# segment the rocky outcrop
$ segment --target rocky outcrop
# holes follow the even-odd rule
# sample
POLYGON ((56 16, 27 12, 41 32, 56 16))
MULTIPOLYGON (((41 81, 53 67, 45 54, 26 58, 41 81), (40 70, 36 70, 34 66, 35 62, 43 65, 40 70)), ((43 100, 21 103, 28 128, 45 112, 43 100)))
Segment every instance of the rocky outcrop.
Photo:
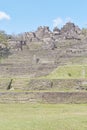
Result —
POLYGON ((50 38, 44 38, 43 41, 43 48, 45 49, 49 49, 54 50, 56 47, 55 43, 55 39, 52 37, 48 37, 50 38))
POLYGON ((61 36, 62 34, 63 38, 68 39, 78 39, 79 40, 80 39, 79 35, 81 34, 81 31, 79 27, 74 25, 74 23, 69 22, 65 24, 61 30, 61 36))
POLYGON ((47 38, 52 36, 52 32, 50 31, 49 27, 45 26, 44 27, 40 26, 40 28, 39 26, 36 32, 35 31, 36 37, 38 37, 40 39, 47 38))
POLYGON ((53 35, 59 35, 60 33, 60 28, 59 30, 56 26, 53 30, 53 35))
MULTIPOLYGON (((53 37, 53 32, 50 31, 49 27, 45 26, 44 27, 40 26, 35 33, 36 34, 36 38, 37 37, 43 42, 42 47, 42 48, 46 49, 50 49, 54 50, 56 47, 55 43, 55 39, 53 37)), ((55 33, 59 30, 55 29, 54 32, 55 33)))
POLYGON ((50 49, 54 50, 56 47, 56 41, 57 43, 60 42, 62 43, 63 40, 81 40, 82 38, 83 37, 84 37, 80 28, 73 23, 69 22, 67 23, 60 29, 57 27, 54 28, 53 31, 50 30, 48 26, 42 26, 38 27, 36 31, 34 32, 26 32, 17 36, 17 38, 15 38, 15 41, 19 42, 22 41, 26 41, 27 44, 31 46, 35 43, 37 43, 37 45, 36 44, 33 46, 38 46, 38 47, 42 48, 41 47, 45 49, 50 49))
POLYGON ((33 42, 38 42, 39 40, 39 38, 37 38, 35 32, 25 32, 24 37, 25 35, 25 38, 28 43, 33 42))
POLYGON ((39 43, 42 42, 43 43, 42 46, 43 49, 55 49, 55 39, 53 39, 53 34, 50 30, 49 27, 45 26, 44 27, 40 26, 41 27, 38 27, 37 31, 33 32, 26 32, 24 35, 25 38, 28 44, 30 43, 34 44, 32 43, 39 42, 39 43))

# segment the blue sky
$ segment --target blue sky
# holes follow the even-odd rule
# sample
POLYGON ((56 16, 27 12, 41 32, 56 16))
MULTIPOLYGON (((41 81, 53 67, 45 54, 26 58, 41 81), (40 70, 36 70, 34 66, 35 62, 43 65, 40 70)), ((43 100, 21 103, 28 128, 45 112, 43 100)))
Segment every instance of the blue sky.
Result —
POLYGON ((59 28, 65 24, 65 23, 69 21, 73 22, 81 28, 83 27, 87 27, 87 0, 0 0, 0 30, 5 30, 8 34, 14 33, 12 34, 17 33, 15 34, 19 33, 31 31, 35 31, 36 30, 38 26, 49 26, 51 30, 53 27, 58 26, 59 28))

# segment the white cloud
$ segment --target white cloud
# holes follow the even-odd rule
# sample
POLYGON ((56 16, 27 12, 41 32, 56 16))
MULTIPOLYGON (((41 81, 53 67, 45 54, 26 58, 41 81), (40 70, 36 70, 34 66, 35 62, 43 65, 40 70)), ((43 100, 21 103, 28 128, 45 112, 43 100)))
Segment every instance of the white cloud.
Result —
POLYGON ((66 17, 65 19, 65 23, 70 22, 72 22, 72 19, 70 17, 66 17))
POLYGON ((53 27, 57 27, 55 26, 60 27, 61 27, 68 22, 71 22, 73 20, 69 17, 65 17, 67 18, 63 19, 59 17, 53 20, 53 27))
POLYGON ((53 20, 53 27, 60 26, 63 24, 63 20, 59 17, 53 20))
POLYGON ((7 13, 0 11, 0 20, 6 19, 4 20, 10 20, 10 17, 7 13))

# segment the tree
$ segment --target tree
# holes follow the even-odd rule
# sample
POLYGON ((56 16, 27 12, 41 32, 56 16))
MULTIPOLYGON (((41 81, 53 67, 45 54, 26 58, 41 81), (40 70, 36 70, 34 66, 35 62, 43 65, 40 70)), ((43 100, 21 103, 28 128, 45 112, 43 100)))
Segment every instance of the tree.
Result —
POLYGON ((8 41, 9 37, 4 31, 0 31, 0 58, 5 57, 7 57, 9 54, 8 41))
POLYGON ((82 30, 82 34, 85 36, 87 36, 87 28, 83 28, 82 30))

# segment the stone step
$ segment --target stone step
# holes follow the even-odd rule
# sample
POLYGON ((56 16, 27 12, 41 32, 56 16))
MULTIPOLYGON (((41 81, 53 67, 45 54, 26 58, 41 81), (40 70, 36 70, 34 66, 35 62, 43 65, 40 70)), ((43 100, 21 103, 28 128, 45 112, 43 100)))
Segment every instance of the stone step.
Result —
POLYGON ((9 91, 11 92, 0 92, 0 103, 87 103, 87 92, 13 92, 9 91))

